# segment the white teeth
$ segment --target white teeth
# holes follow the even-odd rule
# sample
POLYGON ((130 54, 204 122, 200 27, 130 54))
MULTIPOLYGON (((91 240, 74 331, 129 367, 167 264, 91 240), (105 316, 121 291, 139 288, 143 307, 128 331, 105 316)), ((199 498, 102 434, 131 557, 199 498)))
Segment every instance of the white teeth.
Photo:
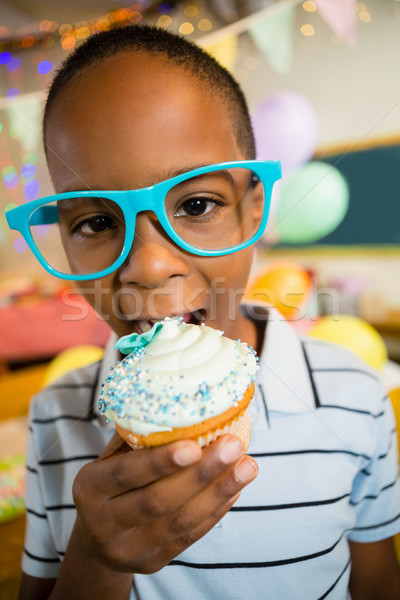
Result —
POLYGON ((143 319, 138 321, 139 326, 143 333, 150 330, 152 328, 153 324, 148 320, 145 320, 143 319))

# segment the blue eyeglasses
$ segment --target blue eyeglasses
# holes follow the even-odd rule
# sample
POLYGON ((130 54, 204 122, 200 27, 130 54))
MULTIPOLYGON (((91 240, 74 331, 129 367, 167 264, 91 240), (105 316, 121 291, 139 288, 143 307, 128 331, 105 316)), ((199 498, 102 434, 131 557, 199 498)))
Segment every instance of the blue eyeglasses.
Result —
POLYGON ((32 201, 6 212, 7 221, 10 228, 19 231, 42 266, 51 274, 62 279, 81 281, 104 277, 122 265, 130 252, 134 238, 136 216, 142 211, 152 211, 167 234, 178 246, 190 253, 201 256, 218 256, 234 253, 258 242, 267 224, 273 185, 281 176, 281 163, 274 161, 253 161, 249 160, 221 163, 198 168, 148 187, 134 190, 108 191, 80 191, 57 194, 32 201))

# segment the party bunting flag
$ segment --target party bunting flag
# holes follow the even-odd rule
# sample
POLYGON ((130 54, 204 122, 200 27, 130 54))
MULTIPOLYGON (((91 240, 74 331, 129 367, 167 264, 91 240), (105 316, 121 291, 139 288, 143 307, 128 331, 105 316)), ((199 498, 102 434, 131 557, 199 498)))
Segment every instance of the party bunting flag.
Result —
POLYGON ((230 71, 233 72, 236 63, 238 52, 238 40, 237 36, 231 36, 211 45, 206 46, 205 50, 210 54, 223 66, 230 71))
POLYGON ((356 0, 314 0, 317 10, 322 18, 323 18, 335 34, 339 35, 349 45, 355 45, 356 41, 357 20, 356 5, 356 0))
POLYGON ((266 57, 272 68, 280 74, 286 74, 290 73, 292 61, 293 37, 294 15, 294 6, 289 6, 284 8, 275 14, 257 22, 249 28, 249 34, 258 48, 266 57))

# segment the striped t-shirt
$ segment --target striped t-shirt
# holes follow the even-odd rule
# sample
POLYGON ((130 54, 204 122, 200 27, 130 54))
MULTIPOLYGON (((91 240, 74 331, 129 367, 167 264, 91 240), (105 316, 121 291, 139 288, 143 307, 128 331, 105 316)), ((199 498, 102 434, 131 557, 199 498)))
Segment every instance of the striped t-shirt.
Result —
MULTIPOLYGON (((271 308, 261 317, 259 308, 256 317, 268 320, 256 383, 256 395, 251 405, 253 434, 249 452, 259 464, 259 475, 242 493, 238 501, 212 530, 155 574, 134 576, 131 598, 138 600, 165 600, 244 599, 344 600, 349 597, 350 554, 348 541, 373 542, 392 536, 400 530, 400 488, 398 479, 397 440, 390 400, 379 376, 352 353, 338 346, 297 334, 276 310, 271 308)), ((28 523, 22 570, 31 575, 44 578, 57 577, 75 519, 71 488, 78 469, 98 456, 114 432, 114 427, 99 414, 97 406, 100 385, 117 359, 113 337, 108 345, 103 361, 67 375, 35 397, 31 405, 31 420, 27 459, 27 503, 28 523)), ((250 317, 255 307, 247 307, 250 317)))

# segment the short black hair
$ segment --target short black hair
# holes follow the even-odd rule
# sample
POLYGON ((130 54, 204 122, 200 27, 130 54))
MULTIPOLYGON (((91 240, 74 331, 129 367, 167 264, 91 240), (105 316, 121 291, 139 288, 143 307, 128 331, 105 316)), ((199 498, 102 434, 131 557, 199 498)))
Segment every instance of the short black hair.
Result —
POLYGON ((73 51, 63 62, 57 70, 49 89, 43 116, 43 141, 46 149, 46 130, 49 114, 54 101, 69 81, 78 75, 82 75, 91 67, 119 53, 143 51, 155 56, 163 56, 174 64, 182 67, 210 87, 211 91, 221 97, 226 104, 239 147, 249 160, 255 158, 255 141, 248 108, 244 94, 234 77, 209 54, 194 43, 176 34, 154 26, 144 25, 128 25, 93 34, 73 51))

